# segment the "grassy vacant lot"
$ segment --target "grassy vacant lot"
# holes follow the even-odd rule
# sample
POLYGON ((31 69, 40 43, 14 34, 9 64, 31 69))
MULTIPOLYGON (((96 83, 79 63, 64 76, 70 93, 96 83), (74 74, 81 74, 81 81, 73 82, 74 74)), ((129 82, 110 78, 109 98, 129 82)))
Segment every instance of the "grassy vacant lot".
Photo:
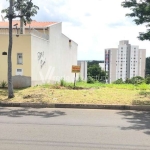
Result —
POLYGON ((102 83, 89 84, 82 82, 83 83, 78 82, 76 85, 76 89, 73 89, 73 84, 68 84, 64 87, 63 87, 58 84, 54 85, 50 85, 46 84, 41 86, 37 86, 24 89, 19 89, 14 90, 15 92, 15 97, 12 99, 7 99, 7 89, 0 89, 0 102, 17 102, 48 103, 87 103, 92 104, 90 103, 97 104, 133 104, 133 102, 137 100, 144 101, 150 101, 150 85, 143 84, 141 85, 121 84, 122 85, 112 84, 100 84, 102 83))

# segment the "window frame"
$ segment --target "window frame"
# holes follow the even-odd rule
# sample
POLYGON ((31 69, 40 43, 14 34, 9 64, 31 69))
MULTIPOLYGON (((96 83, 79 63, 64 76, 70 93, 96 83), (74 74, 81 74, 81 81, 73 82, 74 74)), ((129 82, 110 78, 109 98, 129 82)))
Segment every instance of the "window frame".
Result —
POLYGON ((17 65, 23 65, 23 53, 17 53, 17 65), (19 60, 19 56, 22 56, 22 60, 20 64, 19 60))

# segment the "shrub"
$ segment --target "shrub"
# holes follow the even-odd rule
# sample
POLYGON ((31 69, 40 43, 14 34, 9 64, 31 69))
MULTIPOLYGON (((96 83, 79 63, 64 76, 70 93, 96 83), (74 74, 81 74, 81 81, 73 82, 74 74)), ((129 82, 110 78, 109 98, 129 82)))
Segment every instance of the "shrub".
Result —
POLYGON ((148 78, 147 76, 145 80, 146 84, 150 84, 150 76, 148 76, 148 78))
POLYGON ((93 78, 90 76, 88 76, 87 81, 87 83, 94 83, 95 82, 93 78))
POLYGON ((78 82, 82 82, 82 79, 80 74, 79 73, 78 82))
POLYGON ((3 80, 0 84, 1 87, 4 88, 7 86, 7 82, 3 80))
POLYGON ((131 84, 140 84, 144 83, 144 78, 139 76, 135 76, 137 77, 132 77, 130 80, 131 84))
POLYGON ((149 95, 150 95, 150 92, 145 91, 141 91, 140 90, 139 95, 144 95, 145 97, 149 95))
POLYGON ((66 86, 66 83, 63 77, 60 81, 60 86, 66 86))
POLYGON ((124 83, 122 79, 122 78, 119 79, 113 82, 115 84, 123 84, 124 83))
POLYGON ((131 82, 132 81, 128 78, 126 78, 125 83, 130 84, 131 82))

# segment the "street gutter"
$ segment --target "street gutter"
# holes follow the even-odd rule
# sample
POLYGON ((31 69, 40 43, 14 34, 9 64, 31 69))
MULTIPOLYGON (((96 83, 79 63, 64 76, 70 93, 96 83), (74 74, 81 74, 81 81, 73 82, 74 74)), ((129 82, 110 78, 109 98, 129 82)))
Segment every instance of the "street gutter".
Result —
POLYGON ((66 108, 83 109, 102 109, 119 110, 131 110, 146 111, 150 111, 150 105, 113 105, 97 104, 52 104, 36 103, 12 103, 0 102, 0 107, 22 107, 39 108, 66 108))

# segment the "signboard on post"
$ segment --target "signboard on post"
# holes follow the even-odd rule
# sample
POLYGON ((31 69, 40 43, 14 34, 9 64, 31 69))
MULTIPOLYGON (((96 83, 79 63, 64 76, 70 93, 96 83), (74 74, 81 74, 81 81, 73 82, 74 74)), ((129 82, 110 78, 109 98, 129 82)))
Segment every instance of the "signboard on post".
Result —
POLYGON ((80 73, 80 68, 82 67, 78 66, 74 66, 73 64, 72 69, 72 73, 80 73))
POLYGON ((80 68, 82 67, 78 66, 74 66, 73 64, 72 69, 72 73, 75 73, 74 86, 75 89, 76 77, 76 73, 80 73, 80 68))

